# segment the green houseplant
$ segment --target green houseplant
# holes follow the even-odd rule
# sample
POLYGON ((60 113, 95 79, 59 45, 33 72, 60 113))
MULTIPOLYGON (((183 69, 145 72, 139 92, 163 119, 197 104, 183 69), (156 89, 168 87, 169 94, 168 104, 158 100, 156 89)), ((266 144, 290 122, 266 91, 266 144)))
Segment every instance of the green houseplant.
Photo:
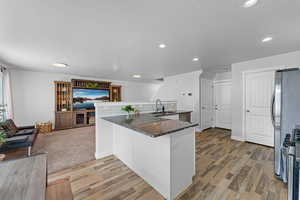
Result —
MULTIPOLYGON (((0 148, 1 146, 1 145, 5 143, 6 134, 2 131, 0 131, 0 148)), ((0 152, 0 161, 3 161, 5 158, 5 154, 1 154, 0 152)))
POLYGON ((130 113, 135 111, 135 109, 131 106, 133 105, 128 105, 124 107, 123 106, 121 110, 127 112, 128 116, 129 116, 130 113))
POLYGON ((99 88, 99 84, 96 82, 87 82, 86 85, 87 88, 93 88, 94 89, 99 88))
POLYGON ((6 134, 2 131, 0 131, 0 146, 4 143, 5 143, 6 134))

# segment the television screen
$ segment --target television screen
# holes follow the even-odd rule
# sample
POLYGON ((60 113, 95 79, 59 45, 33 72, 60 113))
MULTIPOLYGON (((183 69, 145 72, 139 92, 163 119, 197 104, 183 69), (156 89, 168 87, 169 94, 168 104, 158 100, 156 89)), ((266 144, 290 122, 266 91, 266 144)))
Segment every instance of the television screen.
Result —
POLYGON ((96 100, 105 101, 109 101, 109 90, 105 90, 89 89, 84 89, 74 88, 73 91, 73 109, 76 110, 81 110, 94 109, 94 101, 96 100))

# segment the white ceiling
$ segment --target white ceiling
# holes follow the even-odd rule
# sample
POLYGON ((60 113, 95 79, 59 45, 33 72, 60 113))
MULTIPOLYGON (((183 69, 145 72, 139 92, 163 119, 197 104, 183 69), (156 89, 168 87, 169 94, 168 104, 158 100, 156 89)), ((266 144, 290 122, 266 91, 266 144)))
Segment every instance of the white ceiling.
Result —
POLYGON ((58 72, 111 79, 132 80, 132 74, 141 74, 144 81, 175 74, 197 70, 204 68, 208 70, 221 70, 232 63, 283 53, 300 49, 300 0, 260 0, 256 6, 247 9, 242 8, 243 0, 41 0, 0 0, 0 61, 25 69, 41 71, 58 72), (61 62, 70 64, 70 69, 59 69, 50 65, 56 62, 61 62), (261 38, 272 34, 274 40, 269 43, 261 43, 261 38), (160 43, 168 44, 166 49, 157 48, 160 43), (193 57, 199 57, 199 62, 192 62, 193 57))

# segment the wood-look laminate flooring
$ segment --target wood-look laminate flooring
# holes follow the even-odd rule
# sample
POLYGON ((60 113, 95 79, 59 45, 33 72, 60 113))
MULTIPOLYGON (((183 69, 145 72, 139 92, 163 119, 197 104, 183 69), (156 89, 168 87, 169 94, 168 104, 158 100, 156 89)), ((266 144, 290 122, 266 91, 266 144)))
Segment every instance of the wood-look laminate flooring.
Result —
MULTIPOLYGON (((191 186, 177 198, 180 200, 229 200, 233 199, 250 200, 287 200, 287 185, 273 177, 273 149, 265 146, 231 140, 229 131, 218 129, 210 129, 196 135, 196 175, 191 186)), ((49 175, 48 180, 49 182, 66 177, 70 177, 71 184, 73 195, 75 200, 161 200, 165 199, 141 178, 128 168, 119 160, 115 156, 110 156, 103 159, 88 162, 80 164, 68 169, 49 175)))

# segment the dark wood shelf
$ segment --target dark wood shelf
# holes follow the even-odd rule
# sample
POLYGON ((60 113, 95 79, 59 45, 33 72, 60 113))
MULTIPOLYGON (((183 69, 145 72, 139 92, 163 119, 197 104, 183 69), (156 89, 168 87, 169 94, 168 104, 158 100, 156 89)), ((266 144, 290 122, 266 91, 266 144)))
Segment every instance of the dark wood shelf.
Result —
POLYGON ((59 81, 55 81, 55 129, 59 130, 78 127, 91 126, 95 124, 95 114, 90 114, 95 112, 95 110, 73 110, 73 88, 90 89, 102 89, 109 90, 110 97, 110 101, 116 102, 117 101, 121 101, 121 86, 117 85, 111 85, 111 82, 101 81, 88 80, 76 79, 72 79, 71 82, 59 81))
POLYGON ((73 88, 77 88, 94 89, 110 89, 110 86, 111 82, 99 81, 86 80, 78 79, 73 79, 71 80, 72 86, 73 88))
POLYGON ((110 92, 111 90, 110 95, 110 101, 115 102, 120 102, 121 100, 121 86, 117 85, 111 85, 110 92))
POLYGON ((63 111, 64 109, 67 111, 72 111, 72 92, 71 83, 69 82, 59 81, 55 81, 55 98, 56 112, 63 111))

